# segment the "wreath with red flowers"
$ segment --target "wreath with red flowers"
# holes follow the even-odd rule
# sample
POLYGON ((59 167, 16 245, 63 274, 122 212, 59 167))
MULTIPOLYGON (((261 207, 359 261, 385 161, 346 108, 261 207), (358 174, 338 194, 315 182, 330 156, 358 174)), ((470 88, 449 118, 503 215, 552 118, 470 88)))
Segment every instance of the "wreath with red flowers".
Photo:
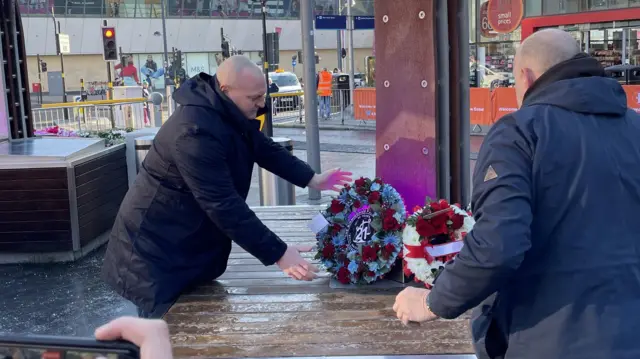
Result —
POLYGON ((322 266, 342 284, 368 284, 380 279, 391 270, 402 250, 402 233, 406 220, 406 211, 403 199, 395 189, 378 178, 372 179, 362 177, 350 185, 346 185, 323 213, 328 225, 317 234, 318 250, 316 258, 321 260, 322 266))
POLYGON ((446 263, 455 257, 462 247, 462 240, 475 224, 470 212, 462 210, 459 204, 450 205, 446 200, 433 201, 427 200, 427 204, 423 207, 414 207, 414 212, 407 220, 407 225, 403 232, 403 257, 404 271, 407 276, 412 275, 417 282, 422 282, 430 289, 446 263))

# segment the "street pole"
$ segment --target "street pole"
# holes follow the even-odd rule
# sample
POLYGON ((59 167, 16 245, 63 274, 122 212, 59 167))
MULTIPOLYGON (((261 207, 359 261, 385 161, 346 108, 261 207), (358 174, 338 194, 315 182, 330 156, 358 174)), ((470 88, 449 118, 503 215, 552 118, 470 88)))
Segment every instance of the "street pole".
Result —
POLYGON ((354 52, 353 29, 353 21, 351 13, 352 0, 347 0, 347 23, 349 43, 349 91, 350 95, 349 98, 349 102, 352 106, 352 116, 354 113, 354 109, 353 105, 354 97, 354 85, 355 73, 354 66, 354 52))
POLYGON ((164 58, 164 74, 166 79, 167 74, 168 64, 168 44, 166 30, 166 19, 165 10, 166 2, 165 0, 161 0, 161 7, 162 29, 163 44, 164 58))
MULTIPOLYGON (((337 30, 337 67, 340 73, 341 72, 343 68, 342 63, 342 37, 341 30, 337 30)), ((341 7, 340 0, 336 0, 336 8, 338 11, 338 15, 341 15, 341 7)))
MULTIPOLYGON (((313 16, 313 10, 312 1, 300 1, 301 21, 301 28, 303 44, 304 68, 304 84, 305 122, 307 146, 307 162, 316 173, 321 173, 320 151, 318 117, 318 98, 316 90, 315 77, 315 64, 313 16)), ((309 188, 309 200, 318 200, 322 197, 320 191, 309 188)))
POLYGON ((41 60, 39 54, 37 54, 38 74, 39 92, 38 96, 39 104, 42 104, 43 100, 42 89, 41 70, 41 60))
MULTIPOLYGON (((58 54, 60 59, 61 71, 62 89, 63 95, 62 102, 65 103, 67 102, 66 83, 65 78, 64 61, 64 57, 61 51, 60 46, 59 40, 60 28, 60 22, 56 20, 55 15, 52 8, 52 14, 54 30, 57 54, 58 54)), ((65 115, 65 119, 68 119, 67 111, 65 109, 64 113, 65 115)))
POLYGON ((269 88, 269 66, 267 50, 268 50, 267 37, 266 17, 267 13, 266 0, 261 0, 262 16, 263 45, 263 64, 265 79, 267 87, 265 102, 267 105, 267 111, 265 115, 265 121, 263 129, 264 134, 269 137, 273 137, 273 126, 272 111, 271 107, 272 105, 270 93, 269 88))

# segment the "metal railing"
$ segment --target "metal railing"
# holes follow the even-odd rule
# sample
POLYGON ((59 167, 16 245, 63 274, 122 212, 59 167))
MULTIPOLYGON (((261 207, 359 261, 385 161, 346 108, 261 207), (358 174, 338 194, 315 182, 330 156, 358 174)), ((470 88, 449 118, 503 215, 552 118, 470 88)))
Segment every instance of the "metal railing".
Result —
POLYGON ((148 100, 144 98, 133 98, 122 100, 103 100, 69 103, 43 104, 41 108, 32 109, 34 129, 40 130, 56 126, 72 131, 101 131, 116 128, 132 128, 137 129, 151 126, 148 100))
MULTIPOLYGON (((160 3, 150 4, 145 0, 129 0, 125 2, 120 0, 100 0, 93 2, 55 2, 51 0, 43 2, 31 1, 20 5, 21 16, 50 16, 53 8, 57 17, 96 17, 119 18, 161 18, 161 10, 160 3)), ((215 18, 238 19, 260 19, 262 15, 259 2, 243 1, 234 1, 206 0, 204 1, 168 1, 165 9, 167 18, 215 18)), ((300 19, 299 2, 294 0, 267 0, 267 9, 269 18, 276 19, 300 19)), ((352 9, 352 15, 357 16, 373 16, 373 0, 359 0, 352 9)), ((315 15, 332 15, 339 14, 340 10, 331 5, 315 5, 315 15)))

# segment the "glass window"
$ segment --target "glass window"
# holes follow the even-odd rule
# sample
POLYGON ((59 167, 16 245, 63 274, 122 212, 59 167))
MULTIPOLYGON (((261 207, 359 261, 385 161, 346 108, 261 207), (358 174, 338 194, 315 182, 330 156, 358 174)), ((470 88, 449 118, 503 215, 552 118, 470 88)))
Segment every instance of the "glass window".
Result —
POLYGON ((186 67, 187 77, 192 77, 202 72, 208 72, 210 68, 209 63, 209 58, 208 53, 187 53, 185 57, 186 57, 186 67))
POLYGON ((475 65, 476 77, 476 82, 479 87, 488 87, 492 89, 498 87, 510 87, 514 85, 513 68, 513 63, 518 42, 502 42, 500 43, 490 43, 478 44, 476 52, 476 64, 470 64, 471 68, 475 65))
POLYGON ((476 40, 476 31, 477 33, 476 25, 476 21, 477 17, 476 12, 476 8, 477 0, 469 0, 469 42, 473 44, 476 40))
POLYGON ((607 8, 607 0, 586 0, 588 3, 588 10, 603 10, 607 8))
POLYGON ((542 13, 542 0, 525 0, 525 16, 529 17, 536 16, 540 16, 542 13))
POLYGON ((162 91, 165 85, 162 67, 164 62, 163 58, 163 54, 138 54, 134 56, 134 62, 139 70, 139 81, 150 83, 153 91, 162 91))
POLYGON ((624 8, 629 6, 629 0, 609 0, 609 8, 624 8))

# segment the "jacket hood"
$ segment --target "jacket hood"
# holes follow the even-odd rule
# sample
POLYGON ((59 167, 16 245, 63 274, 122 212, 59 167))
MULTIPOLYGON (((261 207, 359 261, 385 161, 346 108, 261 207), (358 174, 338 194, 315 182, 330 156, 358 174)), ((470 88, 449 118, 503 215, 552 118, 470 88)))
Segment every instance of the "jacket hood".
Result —
MULTIPOLYGON (((195 106, 208 108, 220 114, 222 119, 231 122, 236 125, 245 125, 249 122, 232 100, 227 97, 225 93, 221 90, 217 77, 205 73, 201 73, 184 82, 173 94, 173 98, 178 105, 185 106, 195 106)), ((258 116, 266 113, 268 109, 266 107, 258 110, 258 116)))
POLYGON ((596 115, 623 116, 627 110, 627 102, 626 95, 622 87, 617 81, 606 77, 605 71, 597 60, 582 52, 571 59, 555 65, 542 75, 525 94, 522 107, 540 104, 552 105, 576 112, 596 115))

